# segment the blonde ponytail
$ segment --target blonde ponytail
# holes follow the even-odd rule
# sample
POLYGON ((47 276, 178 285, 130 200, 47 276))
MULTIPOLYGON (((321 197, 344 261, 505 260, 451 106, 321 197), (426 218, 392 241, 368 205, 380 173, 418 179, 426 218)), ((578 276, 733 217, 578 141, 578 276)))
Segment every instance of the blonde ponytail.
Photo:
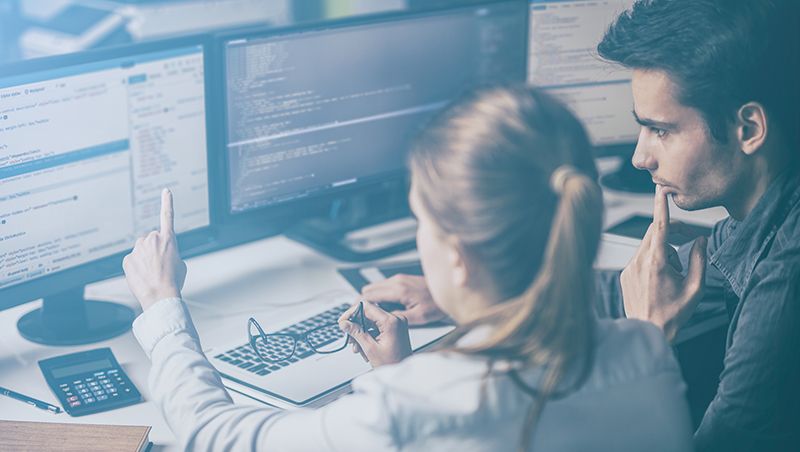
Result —
MULTIPOLYGON (((547 399, 552 396, 571 363, 582 361, 578 368, 573 370, 579 373, 574 385, 581 385, 590 372, 593 362, 593 339, 594 331, 591 311, 584 306, 593 300, 592 268, 602 228, 602 196, 598 185, 571 167, 565 166, 556 170, 551 177, 552 188, 561 196, 552 228, 545 261, 538 277, 530 289, 521 298, 528 314, 544 317, 534 325, 527 325, 524 319, 518 316, 517 331, 507 331, 509 337, 528 328, 543 329, 543 325, 557 323, 561 324, 542 333, 538 341, 532 338, 525 348, 532 352, 532 363, 544 365, 547 369, 538 397, 535 397, 525 421, 519 451, 527 450, 532 438, 535 425, 547 399), (553 310, 541 309, 537 312, 536 306, 541 300, 548 300, 547 305, 559 307, 553 310)), ((516 378, 517 385, 524 387, 524 382, 516 378)))

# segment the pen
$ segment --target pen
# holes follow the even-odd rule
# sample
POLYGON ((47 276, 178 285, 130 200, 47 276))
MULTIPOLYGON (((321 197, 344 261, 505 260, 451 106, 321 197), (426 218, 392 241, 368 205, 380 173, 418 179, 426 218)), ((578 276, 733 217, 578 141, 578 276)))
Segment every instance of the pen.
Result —
POLYGON ((58 407, 37 399, 30 397, 24 395, 0 386, 0 394, 29 404, 35 407, 57 414, 61 412, 61 408, 58 407))

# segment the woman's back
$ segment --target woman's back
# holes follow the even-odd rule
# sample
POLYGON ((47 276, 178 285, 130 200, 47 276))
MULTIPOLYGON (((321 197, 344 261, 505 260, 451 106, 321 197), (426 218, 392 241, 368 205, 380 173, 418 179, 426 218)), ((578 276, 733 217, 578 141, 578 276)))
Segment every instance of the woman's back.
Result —
MULTIPOLYGON (((674 451, 691 449, 691 429, 685 397, 685 387, 673 355, 662 334, 652 325, 630 320, 603 321, 597 324, 597 343, 595 364, 586 382, 577 390, 546 404, 533 436, 532 450, 563 451, 611 450, 616 451, 674 451)), ((488 363, 482 358, 449 352, 431 352, 412 357, 399 364, 378 369, 354 382, 355 396, 380 400, 385 414, 382 418, 384 432, 372 432, 383 437, 379 443, 410 450, 518 450, 523 423, 532 400, 506 374, 496 371, 486 379, 488 363)), ((519 372, 527 384, 535 388, 536 372, 519 372)))

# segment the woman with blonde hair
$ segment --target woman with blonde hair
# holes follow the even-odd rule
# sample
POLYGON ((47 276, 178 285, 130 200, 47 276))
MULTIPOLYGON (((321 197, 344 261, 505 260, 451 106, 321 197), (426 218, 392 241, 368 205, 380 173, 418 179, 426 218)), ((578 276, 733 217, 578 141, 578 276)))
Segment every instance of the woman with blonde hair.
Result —
POLYGON ((173 431, 187 449, 214 450, 414 450, 675 451, 691 449, 691 430, 680 371, 662 334, 652 325, 632 320, 597 320, 592 313, 592 267, 601 234, 603 205, 588 141, 582 126, 564 106, 538 90, 522 87, 499 87, 473 92, 438 116, 421 135, 409 155, 412 180, 410 203, 418 221, 417 243, 426 281, 436 305, 458 325, 434 351, 411 355, 406 319, 365 302, 363 312, 380 331, 375 338, 348 320, 359 304, 343 315, 339 324, 376 369, 353 382, 353 392, 320 409, 289 411, 233 405, 217 373, 205 358, 180 293, 185 271, 176 249, 171 223, 171 196, 165 191, 161 230, 140 241, 123 264, 130 286, 145 310, 133 325, 136 336, 152 360, 151 389, 173 431))

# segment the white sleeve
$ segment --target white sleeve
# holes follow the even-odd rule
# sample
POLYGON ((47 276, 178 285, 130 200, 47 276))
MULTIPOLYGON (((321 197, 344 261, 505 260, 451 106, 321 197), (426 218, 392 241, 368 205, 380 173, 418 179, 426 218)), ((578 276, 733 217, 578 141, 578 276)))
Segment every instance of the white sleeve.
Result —
POLYGON ((357 385, 357 391, 317 410, 282 411, 271 407, 235 406, 222 383, 220 375, 208 361, 202 351, 197 334, 185 305, 179 298, 160 300, 136 319, 133 326, 135 336, 152 362, 149 384, 154 399, 183 448, 187 450, 340 450, 344 451, 365 450, 387 450, 396 448, 385 389, 373 379, 367 384, 357 385))

